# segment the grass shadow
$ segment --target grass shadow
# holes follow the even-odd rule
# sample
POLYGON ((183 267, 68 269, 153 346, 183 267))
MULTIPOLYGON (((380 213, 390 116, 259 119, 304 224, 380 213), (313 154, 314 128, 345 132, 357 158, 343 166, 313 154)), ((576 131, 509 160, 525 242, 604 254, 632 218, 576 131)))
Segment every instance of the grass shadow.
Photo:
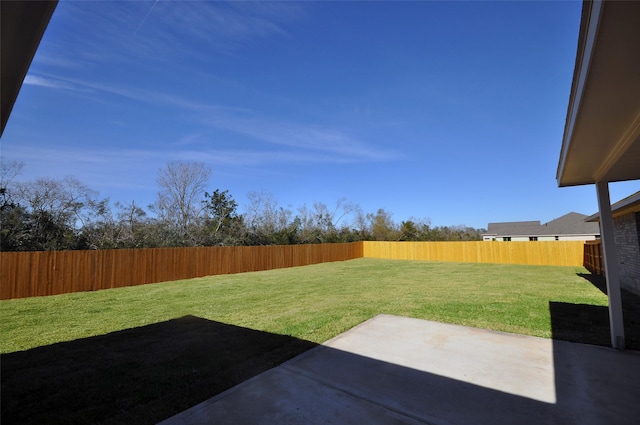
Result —
POLYGON ((574 342, 597 345, 610 346, 609 320, 607 307, 584 304, 576 304, 551 301, 549 304, 553 339, 574 342))
MULTIPOLYGON (((608 307, 584 304, 578 304, 550 301, 549 306, 553 339, 590 344, 607 346, 611 346, 608 307)), ((626 345, 626 349, 640 350, 640 297, 624 289, 621 292, 626 345)), ((577 274, 586 280, 605 294, 607 294, 606 279, 602 276, 583 273, 577 274)))
POLYGON ((156 423, 277 365, 315 346, 314 343, 287 336, 272 334, 190 316, 186 316, 164 322, 88 338, 1 355, 1 396, 3 424, 85 424, 89 423, 112 424, 133 424, 156 423))
POLYGON ((607 289, 606 280, 604 276, 588 273, 577 273, 577 276, 581 277, 589 282, 595 287, 600 290, 603 294, 607 295, 607 289))

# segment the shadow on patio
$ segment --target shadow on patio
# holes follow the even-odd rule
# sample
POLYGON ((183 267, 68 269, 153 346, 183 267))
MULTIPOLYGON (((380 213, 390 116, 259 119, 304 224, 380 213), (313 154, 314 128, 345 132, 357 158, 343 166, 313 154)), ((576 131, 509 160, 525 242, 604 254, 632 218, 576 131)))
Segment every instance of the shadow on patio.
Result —
POLYGON ((361 423, 376 424, 635 424, 640 414, 640 406, 635 399, 640 381, 640 353, 498 332, 396 316, 379 315, 284 364, 161 423, 161 425, 286 423, 291 424, 361 423))

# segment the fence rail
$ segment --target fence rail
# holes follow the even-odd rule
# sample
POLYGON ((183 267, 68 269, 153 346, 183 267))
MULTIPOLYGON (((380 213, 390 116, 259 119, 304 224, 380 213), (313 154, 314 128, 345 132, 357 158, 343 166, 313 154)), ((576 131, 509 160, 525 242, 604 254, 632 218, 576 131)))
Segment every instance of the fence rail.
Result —
POLYGON ((83 251, 0 252, 0 299, 21 298, 106 289, 213 275, 257 271, 368 257, 394 259, 566 266, 586 266, 586 248, 583 241, 517 242, 368 242, 336 244, 260 246, 136 249, 83 251))
POLYGON ((52 295, 74 292, 89 291, 214 275, 266 270, 359 258, 363 256, 361 243, 259 246, 134 249, 81 251, 0 252, 0 299, 5 299, 52 295))
POLYGON ((592 241, 586 241, 584 247, 584 251, 583 266, 592 273, 599 275, 604 275, 604 264, 602 256, 602 249, 601 240, 596 240, 592 241))

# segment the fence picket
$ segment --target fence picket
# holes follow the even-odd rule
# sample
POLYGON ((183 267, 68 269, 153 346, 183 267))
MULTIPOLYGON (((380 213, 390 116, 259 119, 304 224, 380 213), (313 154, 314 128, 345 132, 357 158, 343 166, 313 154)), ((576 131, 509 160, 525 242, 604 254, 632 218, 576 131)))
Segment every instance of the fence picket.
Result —
POLYGON ((596 252, 600 246, 595 244, 585 244, 581 241, 519 242, 367 242, 274 246, 260 246, 126 249, 118 250, 23 252, 0 252, 0 299, 20 298, 105 289, 213 275, 237 273, 307 265, 333 261, 341 261, 365 257, 394 259, 573 266, 584 266, 593 272, 601 271, 601 261, 596 252))
POLYGON ((361 243, 346 243, 342 244, 280 246, 236 247, 160 248, 80 251, 12 252, 0 252, 0 299, 9 299, 97 290, 221 274, 227 274, 307 265, 330 261, 342 261, 362 257, 361 243))

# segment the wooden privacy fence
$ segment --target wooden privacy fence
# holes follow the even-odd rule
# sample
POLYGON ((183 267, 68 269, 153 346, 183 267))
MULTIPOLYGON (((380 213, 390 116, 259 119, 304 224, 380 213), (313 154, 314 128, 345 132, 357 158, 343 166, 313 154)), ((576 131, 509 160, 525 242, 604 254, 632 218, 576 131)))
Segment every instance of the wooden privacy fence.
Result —
POLYGON ((497 263, 531 265, 576 266, 581 266, 583 261, 583 241, 551 241, 517 242, 472 241, 468 242, 364 242, 363 253, 365 257, 396 259, 484 263, 497 263))
POLYGON ((247 272, 308 265, 325 262, 349 260, 362 257, 362 243, 357 243, 304 245, 174 248, 107 250, 82 251, 0 252, 0 299, 20 298, 106 289, 213 275, 247 272))
POLYGON ((604 275, 604 264, 602 256, 602 249, 601 240, 597 239, 599 240, 586 241, 584 247, 583 266, 592 273, 599 275, 604 275))
POLYGON ((393 259, 536 265, 583 266, 584 241, 490 242, 367 242, 302 245, 136 249, 82 251, 0 252, 0 299, 7 299, 60 294, 73 292, 90 291, 214 275, 266 270, 367 257, 393 259))

